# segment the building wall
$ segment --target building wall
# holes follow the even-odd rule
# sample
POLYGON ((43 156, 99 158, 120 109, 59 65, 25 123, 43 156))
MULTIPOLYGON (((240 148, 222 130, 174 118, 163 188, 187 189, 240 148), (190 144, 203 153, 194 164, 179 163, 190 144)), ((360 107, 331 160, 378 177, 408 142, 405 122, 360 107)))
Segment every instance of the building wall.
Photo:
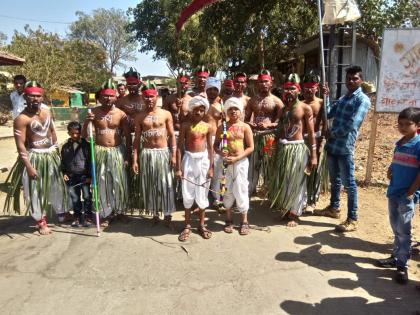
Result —
MULTIPOLYGON (((363 71, 364 81, 369 81, 374 83, 376 88, 379 74, 379 60, 375 57, 372 49, 364 42, 358 41, 356 47, 356 56, 355 65, 359 65, 363 71)), ((344 49, 343 56, 343 64, 351 64, 351 49, 344 49)), ((337 81, 341 82, 345 82, 345 69, 343 69, 342 77, 337 81)), ((341 94, 344 94, 346 90, 345 86, 343 84, 341 94)), ((332 91, 331 95, 335 95, 335 91, 332 91)))

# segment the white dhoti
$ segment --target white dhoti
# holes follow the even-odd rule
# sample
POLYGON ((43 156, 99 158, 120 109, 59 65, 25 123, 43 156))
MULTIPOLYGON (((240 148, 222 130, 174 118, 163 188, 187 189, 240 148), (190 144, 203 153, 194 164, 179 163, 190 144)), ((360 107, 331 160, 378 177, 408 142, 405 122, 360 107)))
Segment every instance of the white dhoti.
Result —
POLYGON ((207 178, 208 171, 210 166, 210 162, 208 158, 208 153, 207 150, 202 152, 193 152, 185 151, 182 163, 183 169, 183 176, 188 180, 182 179, 182 193, 184 208, 189 209, 193 206, 194 200, 200 209, 206 209, 209 205, 208 196, 209 182, 207 178), (200 185, 205 184, 202 186, 198 186, 192 183, 200 185))
POLYGON ((248 212, 249 208, 248 181, 248 173, 249 163, 248 158, 243 158, 243 159, 231 165, 228 165, 226 172, 226 191, 223 199, 224 207, 228 209, 232 208, 232 207, 236 200, 236 205, 239 212, 244 213, 248 212))

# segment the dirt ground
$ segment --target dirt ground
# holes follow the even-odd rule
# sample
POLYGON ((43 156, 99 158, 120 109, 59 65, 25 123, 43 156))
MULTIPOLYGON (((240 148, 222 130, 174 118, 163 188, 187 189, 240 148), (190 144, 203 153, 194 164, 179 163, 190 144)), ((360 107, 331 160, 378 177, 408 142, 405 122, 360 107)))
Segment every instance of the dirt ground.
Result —
MULTIPOLYGON (((300 227, 288 228, 268 209, 268 205, 256 199, 251 202, 250 223, 262 227, 270 227, 270 232, 252 229, 250 236, 228 235, 223 232, 223 217, 213 210, 208 213, 208 227, 214 232, 212 240, 204 240, 195 233, 186 244, 177 242, 177 231, 172 232, 162 225, 153 227, 150 218, 134 214, 128 224, 116 223, 105 229, 100 237, 96 237, 94 228, 80 229, 52 224, 54 234, 44 238, 33 232, 33 221, 27 217, 0 217, 0 301, 3 314, 207 314, 227 313, 238 314, 413 314, 420 309, 420 292, 414 288, 420 284, 420 256, 417 252, 413 257, 410 268, 410 283, 403 287, 392 282, 393 271, 373 267, 375 259, 389 256, 392 246, 392 236, 387 217, 387 210, 385 170, 391 160, 393 145, 398 138, 395 115, 382 115, 379 120, 378 135, 373 173, 373 183, 369 188, 361 187, 359 191, 360 226, 358 231, 344 235, 334 233, 334 226, 339 220, 304 215, 300 227)), ((356 158, 357 178, 362 183, 365 173, 370 125, 370 114, 362 128, 357 147, 356 158)), ((12 164, 16 157, 13 140, 0 140, 0 166, 12 164)), ((182 228, 183 213, 179 210, 174 217, 177 230, 182 228)), ((419 239, 419 221, 417 213, 414 224, 415 248, 419 239)), ((63 125, 58 133, 60 142, 67 139, 63 125)), ((318 208, 328 204, 328 195, 319 200, 318 208)), ((345 217, 346 197, 343 193, 342 213, 345 217)), ((0 175, 0 183, 4 182, 6 172, 0 175)), ((4 204, 4 194, 0 194, 0 205, 4 204)))

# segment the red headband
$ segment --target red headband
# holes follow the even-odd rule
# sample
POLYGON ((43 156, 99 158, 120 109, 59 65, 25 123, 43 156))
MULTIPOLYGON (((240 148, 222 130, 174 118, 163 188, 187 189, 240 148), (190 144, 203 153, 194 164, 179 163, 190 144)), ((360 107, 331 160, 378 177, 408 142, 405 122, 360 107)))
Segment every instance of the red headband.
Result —
POLYGON ((146 89, 142 91, 142 95, 147 96, 157 96, 158 94, 157 90, 153 89, 146 89))
POLYGON ((237 76, 236 78, 235 76, 235 81, 238 82, 245 82, 247 81, 247 77, 245 76, 237 76))
POLYGON ((224 82, 224 86, 227 87, 229 87, 234 88, 234 84, 233 80, 225 80, 224 82))
POLYGON ((285 90, 290 88, 291 87, 296 87, 300 92, 301 88, 300 85, 298 83, 292 82, 288 82, 284 83, 283 87, 285 90))
POLYGON ((319 87, 319 83, 315 82, 305 82, 307 83, 303 83, 304 88, 313 88, 317 87, 315 88, 319 87))
POLYGON ((139 84, 140 82, 139 78, 137 77, 127 77, 126 80, 127 84, 139 84))
POLYGON ((272 81, 272 79, 271 75, 267 74, 260 74, 258 77, 258 81, 263 81, 267 80, 272 81))
POLYGON ((105 88, 100 91, 100 95, 109 95, 116 96, 116 91, 113 89, 109 88, 105 88))
POLYGON ((41 96, 44 92, 44 89, 40 87, 27 87, 24 89, 24 93, 27 94, 41 94, 41 96))
POLYGON ((209 77, 209 72, 205 71, 201 71, 196 73, 197 77, 207 77, 205 78, 209 77))
POLYGON ((183 76, 179 78, 178 81, 178 82, 183 83, 188 83, 189 81, 188 77, 183 76))

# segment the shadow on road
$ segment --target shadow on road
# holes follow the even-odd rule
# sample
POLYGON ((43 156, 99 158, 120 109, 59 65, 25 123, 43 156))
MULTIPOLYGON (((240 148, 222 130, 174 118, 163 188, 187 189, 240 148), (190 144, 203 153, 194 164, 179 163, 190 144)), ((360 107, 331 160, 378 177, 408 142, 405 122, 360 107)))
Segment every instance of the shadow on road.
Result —
POLYGON ((348 237, 328 231, 322 231, 311 236, 295 238, 295 243, 302 245, 311 245, 298 253, 288 252, 283 252, 276 255, 275 259, 285 262, 301 262, 309 266, 326 272, 333 271, 349 272, 354 275, 355 280, 348 278, 329 279, 328 284, 332 287, 349 291, 349 295, 354 289, 363 289, 371 296, 383 301, 373 303, 359 296, 349 297, 328 297, 315 304, 298 301, 288 300, 281 303, 280 308, 289 314, 297 314, 301 315, 308 314, 413 314, 420 309, 420 292, 414 288, 419 282, 411 280, 407 286, 397 285, 393 280, 394 270, 380 269, 373 266, 375 259, 348 253, 328 253, 329 249, 322 247, 327 246, 335 249, 360 251, 368 253, 389 253, 392 245, 386 244, 380 244, 360 239, 356 237, 348 237))

